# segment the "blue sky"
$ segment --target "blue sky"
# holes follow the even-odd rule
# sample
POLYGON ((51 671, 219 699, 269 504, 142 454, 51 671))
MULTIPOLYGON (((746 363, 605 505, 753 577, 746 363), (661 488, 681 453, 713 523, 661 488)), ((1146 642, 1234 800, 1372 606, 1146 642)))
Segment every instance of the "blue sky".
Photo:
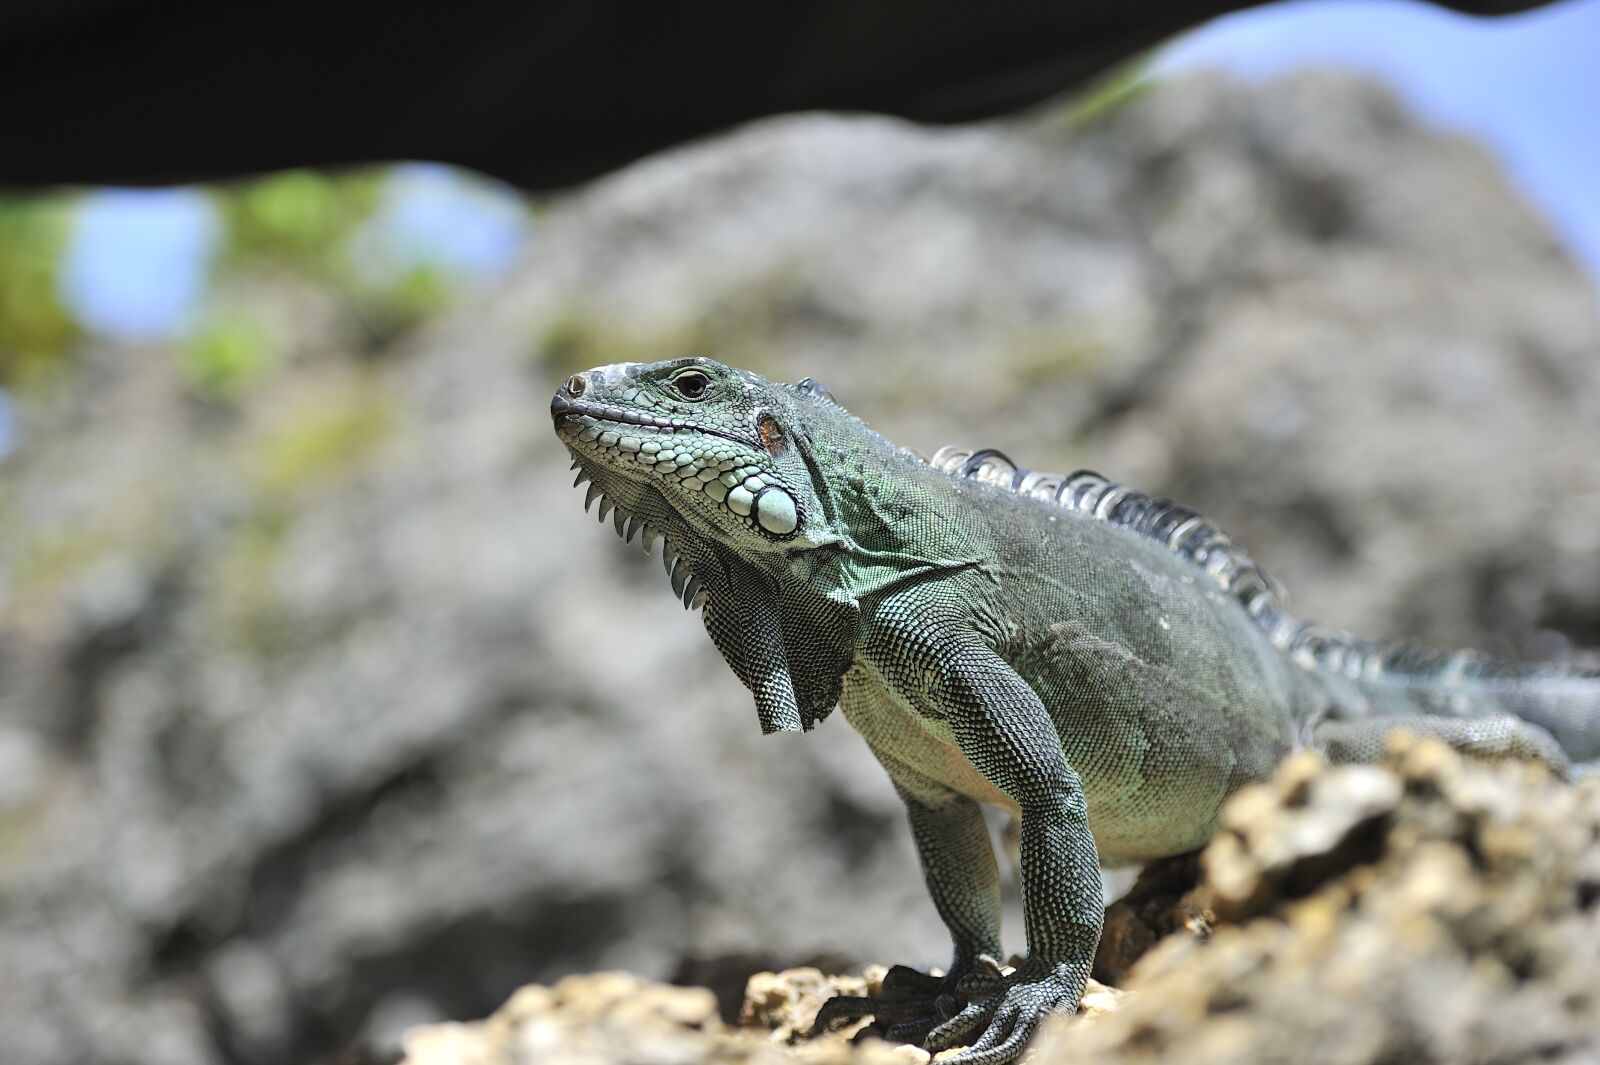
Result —
POLYGON ((60 289, 67 303, 84 327, 103 335, 134 340, 163 336, 176 328, 204 294, 207 261, 219 226, 208 199, 190 190, 155 191, 115 189, 93 194, 77 209, 73 235, 60 276, 60 289))
MULTIPOLYGON (((1307 65, 1333 65, 1370 72, 1392 84, 1420 117, 1439 126, 1476 135, 1500 157, 1523 194, 1548 218, 1592 276, 1600 277, 1600 0, 1568 0, 1534 13, 1493 20, 1467 18, 1427 5, 1388 0, 1320 0, 1273 5, 1224 18, 1173 42, 1153 65, 1157 76, 1199 66, 1220 67, 1246 78, 1266 78, 1307 65)), ((61 284, 65 299, 89 329, 124 341, 158 339, 180 333, 205 291, 207 261, 219 228, 208 200, 191 190, 110 190, 90 195, 79 211, 61 284)), ((468 280, 498 277, 524 252, 530 226, 516 195, 489 182, 472 181, 444 167, 415 164, 394 171, 376 218, 356 240, 357 267, 376 276, 424 260, 468 280)), ((0 407, 0 436, 5 432, 5 412, 0 407)))
MULTIPOLYGON (((78 208, 59 286, 66 303, 85 327, 103 336, 129 341, 161 340, 181 332, 206 293, 208 264, 221 230, 212 203, 203 192, 188 188, 159 190, 109 189, 92 193, 78 208)), ((466 283, 503 275, 521 254, 530 222, 522 200, 509 189, 437 164, 406 164, 388 174, 375 215, 354 235, 351 250, 356 270, 370 282, 401 276, 417 264, 429 264, 466 283)))
POLYGON ((1568 0, 1528 13, 1495 19, 1470 18, 1427 5, 1379 0, 1327 0, 1276 5, 1223 18, 1172 43, 1154 65, 1158 75, 1199 66, 1221 67, 1245 78, 1262 79, 1310 65, 1336 66, 1369 72, 1392 85, 1420 118, 1437 126, 1475 136, 1495 152, 1525 197, 1544 214, 1592 276, 1600 279, 1600 0, 1568 0))

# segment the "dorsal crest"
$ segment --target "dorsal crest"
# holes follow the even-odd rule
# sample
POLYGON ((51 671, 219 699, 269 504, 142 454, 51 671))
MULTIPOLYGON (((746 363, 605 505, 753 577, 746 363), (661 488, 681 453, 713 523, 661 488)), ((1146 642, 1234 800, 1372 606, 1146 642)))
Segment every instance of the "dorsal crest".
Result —
POLYGON ((1468 650, 1438 651, 1412 643, 1397 644, 1360 638, 1341 630, 1292 617, 1284 589, 1211 521, 1185 505, 1118 484, 1093 471, 1081 470, 1063 476, 1022 468, 1000 451, 943 447, 927 462, 954 477, 970 479, 1035 498, 1148 537, 1195 565, 1238 602, 1272 642, 1302 668, 1358 680, 1424 684, 1435 687, 1469 681, 1479 684, 1544 679, 1594 679, 1600 672, 1548 663, 1513 663, 1468 650))
POLYGON ((1285 590, 1210 520, 1186 505, 1116 483, 1090 469, 1063 475, 1030 470, 995 449, 970 450, 949 446, 940 449, 929 461, 931 466, 957 477, 971 479, 1054 504, 1064 509, 1133 531, 1159 543, 1205 572, 1224 592, 1234 597, 1276 645, 1292 651, 1305 627, 1289 614, 1285 590))

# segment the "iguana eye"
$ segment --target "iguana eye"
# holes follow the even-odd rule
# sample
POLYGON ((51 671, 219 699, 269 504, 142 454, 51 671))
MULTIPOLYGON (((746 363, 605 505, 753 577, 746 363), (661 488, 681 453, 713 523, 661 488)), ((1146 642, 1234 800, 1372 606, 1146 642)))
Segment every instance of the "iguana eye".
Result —
POLYGON ((672 384, 675 390, 685 399, 696 400, 703 398, 709 385, 709 378, 704 374, 697 371, 690 371, 682 374, 673 379, 672 384))

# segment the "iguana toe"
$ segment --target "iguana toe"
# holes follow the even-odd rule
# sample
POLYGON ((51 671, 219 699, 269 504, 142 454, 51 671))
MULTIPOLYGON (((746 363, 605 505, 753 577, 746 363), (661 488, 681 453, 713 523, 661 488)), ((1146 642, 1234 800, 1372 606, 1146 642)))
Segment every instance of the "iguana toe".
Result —
POLYGON ((1018 1058, 1043 1020, 1052 1013, 1073 1011, 1077 1005, 1079 981, 1073 980, 1068 972, 1052 971, 1043 975, 1022 971, 1006 979, 1004 987, 986 998, 972 1002, 953 1019, 934 1029, 923 1043, 924 1048, 935 1053, 965 1044, 966 1051, 949 1060, 948 1065, 1006 1065, 1018 1058))
POLYGON ((827 1000, 818 1012, 810 1031, 813 1036, 829 1030, 838 1022, 856 1020, 868 1016, 874 1017, 876 1025, 891 1026, 908 1022, 914 1023, 935 1014, 935 998, 931 996, 895 997, 869 997, 840 995, 827 1000))
POLYGON ((894 965, 886 973, 881 982, 882 994, 886 997, 935 996, 946 990, 944 976, 936 976, 907 965, 894 965))
POLYGON ((957 1015, 974 995, 965 994, 977 979, 981 987, 990 978, 988 966, 981 966, 975 973, 964 968, 943 976, 934 976, 909 966, 896 965, 885 974, 878 996, 835 996, 824 1003, 812 1025, 810 1034, 815 1035, 828 1030, 840 1022, 873 1016, 872 1029, 889 1041, 920 1044, 930 1031, 957 1015))

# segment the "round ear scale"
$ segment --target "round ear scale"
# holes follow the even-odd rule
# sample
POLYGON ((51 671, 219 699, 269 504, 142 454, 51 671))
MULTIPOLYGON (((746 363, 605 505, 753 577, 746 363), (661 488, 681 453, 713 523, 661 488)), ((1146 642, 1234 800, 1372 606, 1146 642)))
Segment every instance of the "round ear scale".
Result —
POLYGON ((799 390, 813 396, 833 402, 837 402, 828 388, 820 382, 813 378, 808 376, 797 382, 795 387, 799 390))

